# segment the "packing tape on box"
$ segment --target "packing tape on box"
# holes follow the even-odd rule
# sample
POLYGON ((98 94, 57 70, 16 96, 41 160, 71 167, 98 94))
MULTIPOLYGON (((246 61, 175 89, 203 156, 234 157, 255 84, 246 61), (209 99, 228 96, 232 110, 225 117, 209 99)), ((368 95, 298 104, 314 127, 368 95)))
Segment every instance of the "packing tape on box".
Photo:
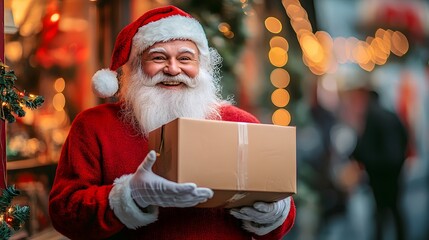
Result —
POLYGON ((238 123, 238 149, 237 168, 237 172, 238 176, 237 177, 237 190, 242 190, 246 189, 247 182, 248 178, 247 174, 248 156, 248 131, 247 124, 245 123, 238 123))
MULTIPOLYGON (((246 188, 248 178, 247 175, 248 153, 248 129, 246 123, 238 123, 238 143, 237 166, 237 189, 238 191, 247 189, 246 188)), ((237 192, 230 198, 227 201, 228 204, 232 203, 246 197, 247 193, 241 192, 237 192)))
POLYGON ((231 198, 227 200, 227 204, 230 204, 236 201, 241 200, 241 199, 246 197, 248 194, 249 193, 240 192, 235 194, 231 197, 231 198))

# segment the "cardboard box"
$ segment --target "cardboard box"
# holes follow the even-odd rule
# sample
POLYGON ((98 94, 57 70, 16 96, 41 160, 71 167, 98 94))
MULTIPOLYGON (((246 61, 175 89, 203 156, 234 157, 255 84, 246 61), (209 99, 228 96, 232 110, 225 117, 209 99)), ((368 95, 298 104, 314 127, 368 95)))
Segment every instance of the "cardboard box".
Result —
POLYGON ((198 120, 186 118, 179 118, 149 133, 149 148, 155 150, 160 154, 153 168, 156 173, 165 178, 179 183, 192 182, 201 187, 211 188, 214 192, 214 197, 208 201, 196 207, 224 207, 228 208, 240 206, 251 205, 256 201, 270 202, 279 200, 296 193, 296 127, 288 127, 266 124, 257 124, 207 120, 198 120))

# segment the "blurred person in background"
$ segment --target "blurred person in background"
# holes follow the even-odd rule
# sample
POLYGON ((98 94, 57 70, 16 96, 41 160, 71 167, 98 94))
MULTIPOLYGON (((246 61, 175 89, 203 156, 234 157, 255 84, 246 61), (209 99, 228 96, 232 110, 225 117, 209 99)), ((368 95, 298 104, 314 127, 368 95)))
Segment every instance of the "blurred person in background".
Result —
POLYGON ((340 240, 350 236, 348 234, 348 221, 345 221, 346 213, 347 194, 338 183, 334 172, 341 164, 333 142, 332 132, 338 122, 334 113, 321 102, 319 80, 315 75, 308 75, 305 79, 305 84, 302 101, 298 102, 298 106, 296 108, 299 113, 294 117, 294 122, 297 126, 297 151, 298 173, 298 177, 300 184, 300 194, 296 196, 295 200, 301 207, 297 217, 298 239, 340 240))
POLYGON ((119 102, 107 103, 84 111, 75 118, 62 151, 49 201, 49 212, 55 229, 71 239, 176 239, 226 239, 243 240, 260 239, 270 240, 281 239, 292 228, 295 218, 295 206, 291 196, 273 203, 257 202, 251 206, 231 209, 221 208, 195 208, 200 203, 206 201, 213 196, 213 190, 190 183, 175 183, 161 177, 151 170, 157 155, 149 149, 147 136, 149 132, 179 117, 259 123, 257 118, 221 99, 219 95, 220 88, 218 74, 220 58, 216 50, 209 48, 206 36, 199 22, 187 13, 173 6, 167 6, 149 11, 123 29, 117 37, 110 68, 98 71, 93 78, 93 88, 100 97, 110 97, 118 94, 119 102))
POLYGON ((401 171, 406 158, 407 146, 407 136, 405 128, 396 113, 390 111, 381 106, 378 99, 378 94, 371 89, 367 75, 359 73, 359 69, 350 68, 339 74, 339 92, 340 102, 339 115, 341 120, 354 130, 357 138, 356 145, 350 157, 351 159, 356 161, 367 174, 369 182, 375 202, 375 218, 376 224, 375 235, 375 239, 379 240, 383 239, 383 233, 390 215, 393 218, 396 239, 401 240, 405 238, 403 219, 399 205, 401 193, 401 171))

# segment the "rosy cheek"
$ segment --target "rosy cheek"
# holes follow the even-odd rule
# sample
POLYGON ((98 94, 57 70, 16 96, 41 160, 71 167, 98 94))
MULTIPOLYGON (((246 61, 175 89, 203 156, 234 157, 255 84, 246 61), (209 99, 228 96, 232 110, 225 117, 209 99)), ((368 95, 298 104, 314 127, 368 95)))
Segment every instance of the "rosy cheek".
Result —
POLYGON ((191 77, 192 78, 196 77, 198 75, 199 71, 198 67, 196 66, 192 66, 191 68, 191 66, 188 68, 183 69, 183 70, 187 76, 191 77))
POLYGON ((150 77, 152 77, 159 73, 162 69, 163 68, 158 65, 154 64, 145 64, 144 63, 143 68, 144 73, 150 77))

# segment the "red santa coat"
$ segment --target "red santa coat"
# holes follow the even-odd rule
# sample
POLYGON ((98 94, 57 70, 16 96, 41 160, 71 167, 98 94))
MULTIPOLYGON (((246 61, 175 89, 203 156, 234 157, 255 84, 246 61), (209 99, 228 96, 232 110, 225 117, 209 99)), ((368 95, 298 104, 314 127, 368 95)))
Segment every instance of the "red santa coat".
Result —
MULTIPOLYGON (((134 230, 126 227, 115 214, 109 203, 109 195, 113 187, 114 180, 124 175, 134 173, 149 151, 147 139, 136 133, 131 126, 126 124, 121 120, 120 105, 111 103, 98 106, 80 113, 73 122, 67 139, 63 147, 49 201, 49 211, 53 225, 57 231, 72 239, 148 239, 152 240, 173 239, 177 240, 184 239, 188 240, 199 239, 209 240, 246 239, 281 239, 292 227, 295 217, 295 207, 292 200, 289 214, 283 225, 264 236, 258 236, 245 231, 241 226, 241 221, 229 214, 228 209, 218 208, 159 208, 158 220, 146 226, 141 227, 134 230)), ((228 105, 222 107, 220 112, 222 121, 259 122, 256 118, 250 114, 233 106, 228 105)), ((132 214, 139 214, 137 210, 132 214)))

